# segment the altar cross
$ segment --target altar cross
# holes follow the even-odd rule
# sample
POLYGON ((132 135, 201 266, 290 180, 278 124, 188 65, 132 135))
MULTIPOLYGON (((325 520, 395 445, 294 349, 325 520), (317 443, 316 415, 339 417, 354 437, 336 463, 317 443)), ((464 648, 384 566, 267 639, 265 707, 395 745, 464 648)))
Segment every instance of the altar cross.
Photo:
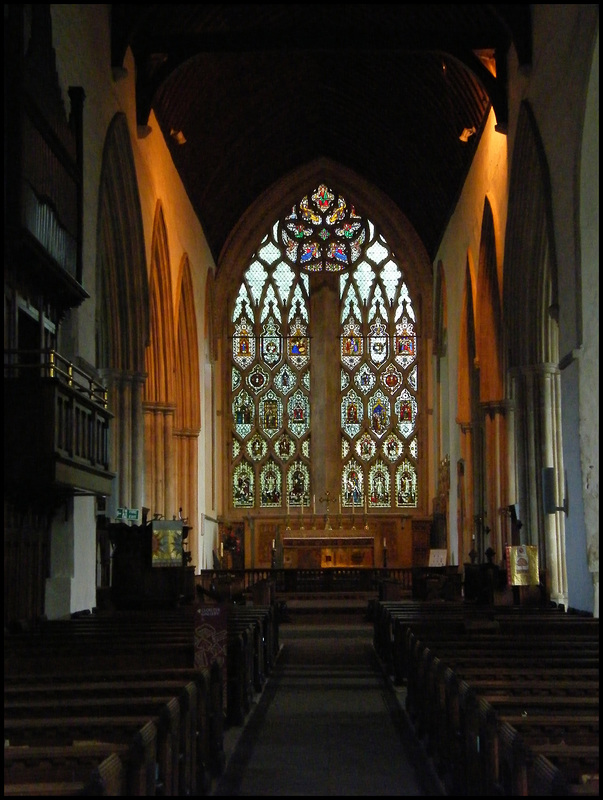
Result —
POLYGON ((329 504, 331 501, 330 492, 326 491, 324 495, 324 496, 319 498, 319 502, 325 502, 326 504, 326 510, 325 512, 328 516, 329 512, 329 504))

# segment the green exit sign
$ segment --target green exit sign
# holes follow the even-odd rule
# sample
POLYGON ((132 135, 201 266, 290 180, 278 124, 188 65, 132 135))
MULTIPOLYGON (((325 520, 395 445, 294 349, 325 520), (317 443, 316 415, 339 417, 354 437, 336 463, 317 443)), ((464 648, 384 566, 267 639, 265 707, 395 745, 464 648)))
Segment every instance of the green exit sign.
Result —
POLYGON ((122 508, 117 508, 116 519, 119 520, 138 521, 140 516, 140 509, 122 508))

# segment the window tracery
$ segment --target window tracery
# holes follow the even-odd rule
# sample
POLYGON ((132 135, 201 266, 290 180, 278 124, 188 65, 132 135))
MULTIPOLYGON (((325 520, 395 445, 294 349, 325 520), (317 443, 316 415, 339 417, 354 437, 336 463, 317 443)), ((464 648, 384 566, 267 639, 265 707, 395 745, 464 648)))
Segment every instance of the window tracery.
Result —
POLYGON ((233 303, 231 385, 232 429, 232 503, 235 508, 308 506, 315 489, 310 485, 311 436, 323 436, 320 419, 312 419, 310 397, 312 363, 309 273, 321 271, 338 273, 340 319, 332 321, 334 333, 340 340, 340 411, 341 501, 343 507, 408 508, 417 507, 419 443, 417 427, 420 378, 417 360, 416 316, 404 275, 385 239, 370 220, 359 215, 345 198, 322 183, 273 224, 250 261, 233 303))

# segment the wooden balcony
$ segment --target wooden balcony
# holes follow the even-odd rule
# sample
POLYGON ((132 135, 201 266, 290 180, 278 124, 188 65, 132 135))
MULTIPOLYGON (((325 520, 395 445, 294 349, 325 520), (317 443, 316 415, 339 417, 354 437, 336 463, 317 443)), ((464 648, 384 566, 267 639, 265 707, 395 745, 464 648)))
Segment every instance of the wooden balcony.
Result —
POLYGON ((54 351, 44 351, 5 351, 4 383, 5 419, 5 491, 14 497, 31 496, 35 493, 69 495, 81 494, 103 496, 110 494, 114 475, 109 469, 108 435, 112 415, 108 410, 107 393, 102 385, 54 351))

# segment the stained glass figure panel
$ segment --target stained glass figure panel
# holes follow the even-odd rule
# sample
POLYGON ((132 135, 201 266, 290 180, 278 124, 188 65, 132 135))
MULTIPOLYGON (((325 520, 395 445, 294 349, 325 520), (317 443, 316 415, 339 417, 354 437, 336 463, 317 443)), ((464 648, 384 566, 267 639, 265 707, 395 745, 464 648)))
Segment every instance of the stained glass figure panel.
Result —
POLYGON ((351 318, 344 326, 341 341, 341 361, 350 369, 354 369, 360 362, 364 350, 360 324, 351 318))
POLYGON ((355 442, 355 449, 356 453, 362 460, 366 461, 371 460, 374 456, 377 448, 373 438, 366 432, 355 442))
POLYGON ((260 504, 264 507, 273 507, 281 505, 282 489, 282 478, 280 468, 273 459, 269 459, 267 463, 261 468, 260 475, 260 504))
POLYGON ((370 424, 372 433, 381 438, 387 433, 390 423, 390 402, 386 395, 380 389, 369 399, 369 410, 370 424))
POLYGON ((266 456, 268 448, 265 439, 256 432, 251 438, 247 444, 247 453, 253 461, 260 461, 266 456))
POLYGON ((363 363, 356 371, 354 375, 354 382, 359 390, 366 394, 372 390, 376 383, 376 376, 367 363, 363 363))
POLYGON ((407 438, 411 435, 415 427, 417 412, 417 402, 414 396, 405 387, 395 403, 395 409, 398 428, 401 433, 407 438))
POLYGON ((273 318, 269 318, 263 329, 260 341, 261 353, 263 360, 269 368, 273 368, 280 362, 282 355, 282 342, 280 329, 276 322, 273 318))
POLYGON ((341 406, 341 427, 350 438, 354 438, 360 432, 364 413, 363 405, 361 399, 354 390, 349 390, 343 399, 341 406))
POLYGON ((241 438, 245 438, 251 431, 254 424, 255 411, 253 398, 244 390, 234 397, 232 411, 235 422, 235 429, 241 438))
POLYGON ((247 369, 253 362, 255 355, 255 338, 253 332, 253 327, 247 318, 243 318, 235 327, 235 331, 233 337, 233 358, 243 370, 247 369))
POLYGON ((396 360, 405 370, 414 362, 416 355, 416 337, 412 324, 405 315, 401 322, 396 326, 395 345, 396 360))
POLYGON ((398 461, 401 456, 403 451, 403 447, 402 443, 395 434, 391 433, 384 441, 383 446, 383 453, 392 463, 398 461))
POLYGON ((370 507, 388 508, 391 504, 390 481, 389 470, 385 463, 379 459, 369 468, 369 494, 368 503, 370 507))
POLYGON ((396 505, 399 507, 417 507, 417 476, 415 467, 410 461, 406 460, 396 469, 396 505))
POLYGON ((288 364, 284 364, 275 377, 274 382, 275 387, 284 395, 289 394, 295 387, 297 383, 297 374, 290 368, 288 364))
POLYGON ((295 444, 287 433, 283 433, 275 443, 275 452, 278 457, 284 461, 288 460, 295 454, 295 444))
POLYGON ((298 317, 292 325, 290 331, 288 341, 288 357, 292 364, 299 370, 303 368, 308 364, 310 357, 310 342, 307 336, 307 327, 298 317))
POLYGON ((364 495, 364 478, 362 469, 356 460, 352 459, 344 465, 342 474, 341 497, 343 506, 358 508, 363 505, 364 495))
POLYGON ((263 433, 272 438, 282 427, 283 409, 283 404, 280 398, 273 390, 269 390, 261 399, 259 403, 259 418, 263 433))
POLYGON ((294 507, 296 506, 301 507, 303 499, 304 508, 309 505, 309 495, 310 479, 308 466, 300 460, 296 460, 291 466, 287 473, 287 488, 290 506, 294 507))
POLYGON ((253 507, 254 503, 254 496, 255 484, 253 467, 248 462, 242 462, 235 466, 233 473, 233 505, 236 507, 242 507, 246 508, 253 507))
POLYGON ((289 428, 294 436, 300 438, 309 430, 310 422, 310 405, 309 398, 301 390, 297 390, 289 399, 287 403, 287 408, 289 428))

